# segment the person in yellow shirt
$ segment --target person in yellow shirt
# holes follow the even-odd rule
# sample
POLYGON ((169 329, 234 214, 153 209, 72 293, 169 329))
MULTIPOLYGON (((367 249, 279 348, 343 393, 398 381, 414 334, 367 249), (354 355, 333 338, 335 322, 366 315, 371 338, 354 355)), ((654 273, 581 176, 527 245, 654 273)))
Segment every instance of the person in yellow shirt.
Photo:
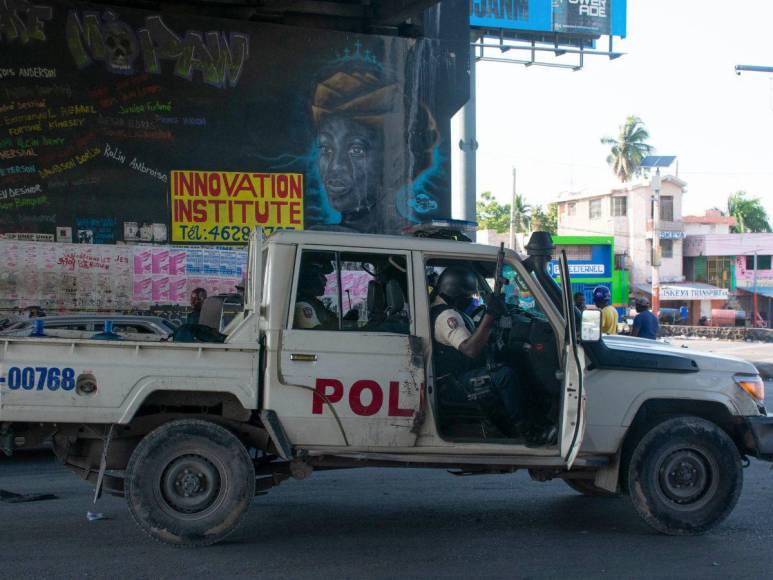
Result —
POLYGON ((601 312, 601 329, 603 334, 617 334, 617 330, 618 314, 616 309, 610 304, 611 300, 611 294, 608 288, 604 286, 599 286, 594 289, 593 294, 593 300, 595 305, 601 312))

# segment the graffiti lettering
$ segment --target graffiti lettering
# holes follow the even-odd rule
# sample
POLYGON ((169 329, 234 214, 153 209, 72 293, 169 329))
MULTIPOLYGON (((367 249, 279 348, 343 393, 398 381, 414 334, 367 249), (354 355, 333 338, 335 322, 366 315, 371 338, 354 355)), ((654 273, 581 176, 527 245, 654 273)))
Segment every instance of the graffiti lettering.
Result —
POLYGON ((18 39, 23 44, 27 44, 31 41, 45 41, 44 21, 52 20, 53 10, 51 6, 33 5, 26 0, 0 0, 0 40, 9 43, 18 39))
POLYGON ((120 20, 115 12, 108 10, 102 13, 71 10, 67 16, 66 33, 68 46, 77 66, 84 69, 95 61, 103 61, 108 71, 118 74, 132 75, 138 72, 134 63, 141 59, 143 72, 161 75, 161 61, 174 61, 174 74, 189 81, 193 81, 195 73, 199 72, 204 83, 220 88, 235 87, 240 79, 245 62, 249 55, 249 35, 241 33, 226 33, 221 31, 187 32, 182 39, 163 22, 161 16, 150 16, 145 18, 145 27, 136 31, 120 20))
POLYGON ((18 76, 22 78, 36 78, 49 79, 56 78, 57 74, 55 69, 44 67, 24 67, 18 69, 18 76))
POLYGON ((37 184, 33 186, 22 187, 18 188, 8 188, 0 189, 0 199, 5 199, 18 197, 26 195, 38 194, 42 193, 40 184, 37 184))
POLYGON ((141 161, 134 157, 128 166, 138 172, 148 175, 157 179, 165 183, 169 182, 168 181, 168 176, 164 173, 156 169, 151 168, 147 166, 141 161))

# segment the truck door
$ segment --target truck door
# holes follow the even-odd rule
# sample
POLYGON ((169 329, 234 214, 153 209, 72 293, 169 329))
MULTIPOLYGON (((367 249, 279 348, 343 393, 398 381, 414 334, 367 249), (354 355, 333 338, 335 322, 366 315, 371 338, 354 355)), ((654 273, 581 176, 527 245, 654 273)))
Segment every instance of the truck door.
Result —
POLYGON ((563 309, 565 320, 565 340, 563 352, 563 392, 561 418, 560 449, 561 457, 566 461, 568 469, 572 466, 581 446, 585 427, 585 393, 583 387, 583 375, 585 367, 584 354, 578 343, 575 320, 575 310, 573 304, 570 278, 566 253, 562 250, 559 263, 563 291, 562 293, 563 309))
POLYGON ((417 436, 412 431, 420 403, 420 393, 424 379, 424 365, 413 334, 413 299, 410 252, 368 250, 364 251, 335 251, 305 247, 296 256, 295 276, 287 324, 282 334, 279 358, 280 384, 268 393, 266 407, 276 411, 292 444, 314 446, 347 446, 363 448, 387 448, 413 446, 417 436))

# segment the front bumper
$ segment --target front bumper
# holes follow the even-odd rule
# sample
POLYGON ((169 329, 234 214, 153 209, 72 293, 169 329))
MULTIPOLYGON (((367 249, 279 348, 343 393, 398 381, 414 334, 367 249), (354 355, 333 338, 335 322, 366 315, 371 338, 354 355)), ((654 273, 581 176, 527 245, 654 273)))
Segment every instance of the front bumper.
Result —
POLYGON ((746 431, 744 439, 748 454, 767 461, 773 461, 773 415, 762 415, 760 416, 750 416, 744 417, 746 427, 746 431))

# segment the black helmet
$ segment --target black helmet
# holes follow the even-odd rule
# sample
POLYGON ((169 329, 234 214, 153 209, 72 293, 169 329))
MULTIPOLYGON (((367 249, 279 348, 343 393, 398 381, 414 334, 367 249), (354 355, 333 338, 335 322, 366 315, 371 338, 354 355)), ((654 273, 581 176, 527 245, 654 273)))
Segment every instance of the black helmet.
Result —
POLYGON ((437 284, 438 294, 450 305, 463 309, 468 305, 471 300, 473 295, 478 290, 476 275, 469 269, 458 266, 450 266, 444 270, 439 279, 437 284))

